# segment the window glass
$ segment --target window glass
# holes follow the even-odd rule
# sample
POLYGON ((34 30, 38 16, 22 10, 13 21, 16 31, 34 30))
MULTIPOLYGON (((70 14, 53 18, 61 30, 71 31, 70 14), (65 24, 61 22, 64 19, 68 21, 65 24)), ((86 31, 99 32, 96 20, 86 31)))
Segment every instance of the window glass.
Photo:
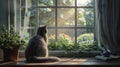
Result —
POLYGON ((55 27, 55 9, 53 8, 40 8, 39 11, 39 24, 42 25, 46 25, 50 27, 55 27))
POLYGON ((37 18, 37 9, 35 8, 30 8, 29 11, 30 11, 29 24, 30 27, 34 27, 38 25, 37 18))
POLYGON ((58 8, 57 18, 58 26, 61 27, 73 27, 75 24, 75 12, 74 8, 58 8))
POLYGON ((25 16, 25 8, 21 8, 21 22, 22 26, 24 26, 24 22, 25 16))
POLYGON ((37 0, 31 0, 31 4, 33 8, 34 7, 37 5, 37 0))
MULTIPOLYGON (((59 34, 64 35, 67 37, 71 40, 75 37, 75 30, 73 29, 58 29, 58 34, 56 35, 61 35, 59 34)), ((58 39, 59 41, 59 36, 58 39)))
POLYGON ((55 33, 55 29, 49 29, 48 27, 48 35, 47 33, 48 37, 48 45, 50 45, 54 43, 55 43, 56 38, 55 33))
POLYGON ((57 0, 58 7, 59 6, 75 6, 75 0, 57 0))
POLYGON ((89 45, 93 43, 94 41, 94 29, 89 29, 85 28, 87 29, 77 29, 77 42, 80 46, 80 44, 83 45, 89 45))
POLYGON ((77 0, 77 6, 93 6, 94 5, 94 1, 92 0, 77 0))
POLYGON ((78 8, 77 11, 77 26, 80 27, 94 27, 94 9, 92 8, 78 8))
POLYGON ((58 29, 57 40, 57 45, 60 47, 57 49, 66 50, 72 48, 72 47, 75 43, 75 30, 73 29, 58 29))
POLYGON ((38 6, 55 6, 55 0, 38 0, 38 6))
POLYGON ((25 1, 27 0, 21 0, 21 6, 24 7, 26 6, 26 2, 25 1))

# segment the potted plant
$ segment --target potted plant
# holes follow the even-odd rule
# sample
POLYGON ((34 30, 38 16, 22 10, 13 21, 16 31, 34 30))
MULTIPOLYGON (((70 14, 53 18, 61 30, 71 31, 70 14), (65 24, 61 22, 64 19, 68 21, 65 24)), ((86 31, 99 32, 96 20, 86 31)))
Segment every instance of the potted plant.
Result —
POLYGON ((3 25, 0 29, 0 48, 3 49, 4 57, 4 61, 17 61, 18 59, 18 51, 21 46, 25 44, 25 42, 23 38, 22 40, 18 33, 15 32, 13 26, 10 26, 10 30, 9 31, 5 25, 3 25))

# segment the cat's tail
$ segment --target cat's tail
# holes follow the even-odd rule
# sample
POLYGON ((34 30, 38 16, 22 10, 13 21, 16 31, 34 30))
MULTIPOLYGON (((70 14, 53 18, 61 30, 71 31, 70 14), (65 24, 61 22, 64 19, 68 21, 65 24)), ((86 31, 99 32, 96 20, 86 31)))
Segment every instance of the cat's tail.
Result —
POLYGON ((39 63, 52 62, 56 62, 60 61, 60 59, 56 57, 40 57, 32 56, 27 60, 25 60, 29 63, 39 63))

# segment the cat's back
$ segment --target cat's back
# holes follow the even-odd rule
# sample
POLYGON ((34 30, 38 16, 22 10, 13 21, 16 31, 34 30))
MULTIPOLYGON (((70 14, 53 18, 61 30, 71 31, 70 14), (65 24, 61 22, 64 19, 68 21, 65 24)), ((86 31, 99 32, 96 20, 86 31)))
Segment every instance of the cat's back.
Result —
POLYGON ((45 49, 47 46, 47 45, 43 37, 41 36, 37 35, 33 37, 29 40, 29 41, 25 51, 26 56, 28 56, 35 55, 38 50, 44 47, 45 49))
POLYGON ((36 52, 34 50, 36 47, 36 41, 35 43, 36 39, 36 36, 33 37, 29 40, 25 50, 25 56, 26 58, 32 55, 33 52, 36 52))
POLYGON ((29 46, 34 45, 38 45, 39 44, 40 45, 45 44, 44 38, 41 36, 37 35, 33 37, 29 40, 28 45, 29 46))

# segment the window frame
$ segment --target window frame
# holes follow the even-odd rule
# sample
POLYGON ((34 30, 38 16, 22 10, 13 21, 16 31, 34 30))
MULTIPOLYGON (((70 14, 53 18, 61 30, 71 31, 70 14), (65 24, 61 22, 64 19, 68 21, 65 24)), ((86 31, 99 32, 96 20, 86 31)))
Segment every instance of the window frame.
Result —
MULTIPOLYGON (((30 26, 27 27, 23 25, 23 28, 22 26, 22 22, 20 19, 20 23, 21 27, 19 28, 23 29, 22 28, 27 30, 30 29, 37 29, 39 26, 40 25, 39 20, 39 8, 55 8, 55 27, 48 27, 48 29, 55 29, 55 39, 57 42, 58 36, 57 38, 58 34, 58 29, 74 29, 75 30, 74 34, 75 32, 75 45, 77 42, 77 30, 82 29, 93 29, 95 31, 95 0, 93 0, 94 2, 93 6, 77 6, 77 0, 75 0, 75 6, 58 6, 57 1, 58 0, 55 0, 55 5, 53 6, 39 6, 37 1, 39 1, 37 0, 36 1, 35 3, 37 4, 33 7, 31 8, 36 8, 37 14, 36 18, 37 16, 36 20, 37 18, 37 22, 38 26, 34 27, 28 27, 30 26), (58 19, 57 18, 58 8, 74 8, 75 12, 74 14, 75 16, 75 26, 73 27, 58 27, 58 19), (78 27, 77 24, 78 20, 77 19, 77 9, 80 8, 92 8, 94 12, 94 19, 93 17, 94 21, 93 24, 94 22, 94 27, 86 27, 88 26, 84 27, 78 27)), ((22 7, 18 7, 21 9, 19 10, 24 9, 26 9, 24 8, 30 9, 30 7, 19 5, 22 7)), ((22 31, 20 31, 21 33, 22 35, 22 31)), ((27 0, 24 1, 27 2, 27 0)), ((96 37, 97 36, 93 37, 96 38, 96 37)), ((21 15, 20 17, 21 20, 21 15)), ((25 4, 27 4, 26 2, 25 4)), ((19 13, 21 14, 21 12, 19 13)), ((95 32, 94 33, 95 36, 95 32)), ((22 0, 20 0, 20 1, 21 1, 22 0)), ((20 3, 21 5, 21 2, 20 3)), ((17 26, 16 25, 16 27, 17 27, 17 26)))

